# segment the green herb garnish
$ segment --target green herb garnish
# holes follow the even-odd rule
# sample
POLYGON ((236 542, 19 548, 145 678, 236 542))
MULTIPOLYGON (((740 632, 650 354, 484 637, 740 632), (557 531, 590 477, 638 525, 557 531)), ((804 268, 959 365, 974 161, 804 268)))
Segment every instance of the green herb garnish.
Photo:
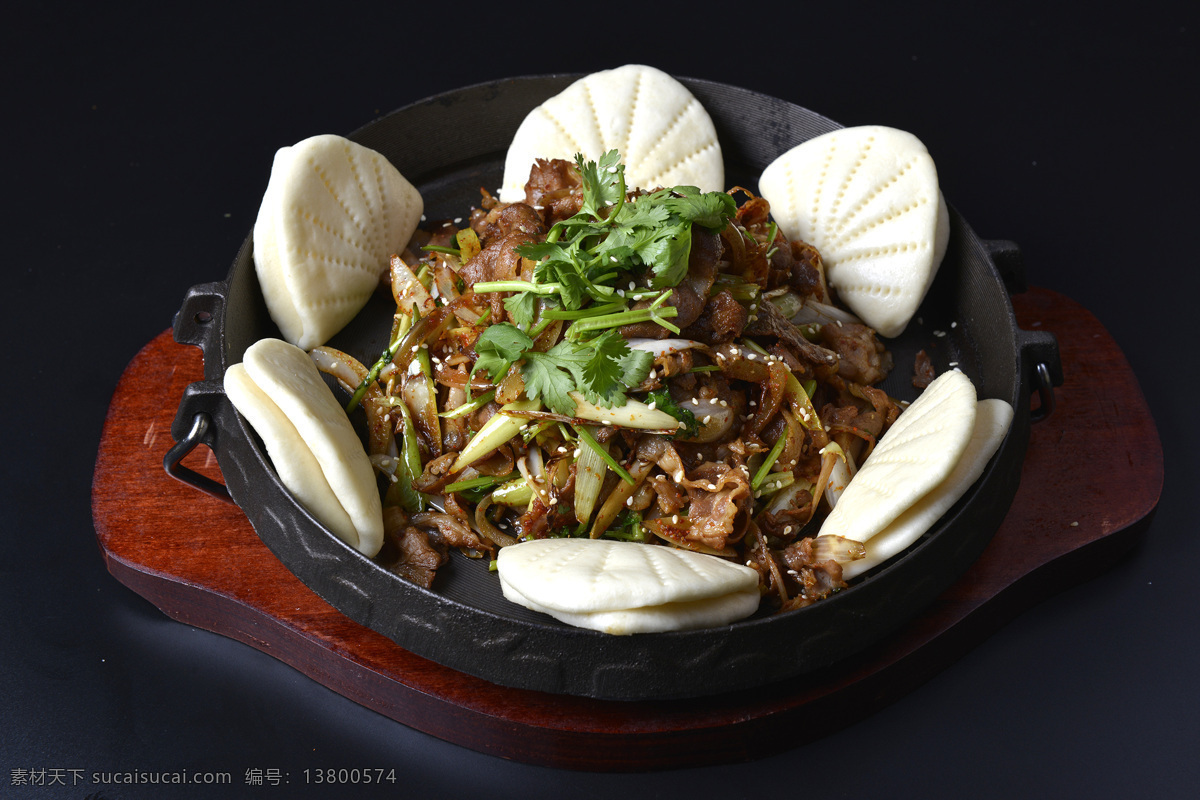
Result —
POLYGON ((682 426, 676 433, 675 437, 691 438, 698 435, 700 426, 693 412, 677 404, 665 388, 649 393, 646 397, 645 402, 679 420, 682 426))
POLYGON ((560 414, 573 415, 577 406, 569 393, 578 391, 591 403, 607 408, 625 406, 627 390, 646 379, 654 359, 648 351, 632 351, 616 329, 627 324, 652 321, 678 334, 679 329, 668 321, 678 313, 673 306, 663 306, 671 291, 686 275, 694 225, 720 231, 737 212, 732 196, 718 192, 701 193, 696 187, 677 186, 627 200, 624 170, 618 151, 611 150, 595 163, 575 155, 583 186, 580 212, 554 225, 543 242, 528 243, 516 248, 520 256, 536 261, 532 281, 494 281, 474 284, 475 292, 501 291, 514 292, 503 302, 511 322, 489 326, 476 342, 476 370, 484 369, 498 382, 514 363, 520 362, 526 395, 560 414), (532 350, 536 337, 552 317, 571 321, 564 339, 546 352, 532 350), (636 285, 618 288, 617 282, 632 279, 651 285, 654 301, 645 309, 629 309, 636 285), (538 320, 548 310, 554 312, 538 320))

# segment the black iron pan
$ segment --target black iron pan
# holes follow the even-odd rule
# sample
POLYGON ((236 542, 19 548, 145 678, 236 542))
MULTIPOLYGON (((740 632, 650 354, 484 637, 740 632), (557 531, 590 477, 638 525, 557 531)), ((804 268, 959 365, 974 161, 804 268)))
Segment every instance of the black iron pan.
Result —
MULTIPOLYGON (((750 619, 718 629, 621 637, 568 627, 503 600, 497 580, 482 562, 456 557, 439 574, 431 591, 409 584, 339 541, 292 499, 277 477, 251 428, 233 409, 220 387, 224 372, 257 339, 279 335, 266 310, 253 269, 250 238, 244 242, 225 281, 192 287, 175 320, 175 340, 203 348, 206 380, 190 385, 181 400, 172 433, 178 443, 165 462, 170 473, 210 492, 231 497, 244 511, 262 540, 304 582, 347 616, 432 661, 501 685, 609 699, 631 700, 703 696, 766 685, 826 667, 881 639, 920 611, 965 572, 996 531, 1014 497, 1029 434, 1031 391, 1039 392, 1044 414, 1061 379, 1056 343, 1052 335, 1019 330, 1008 297, 1022 282, 1016 246, 982 242, 952 208, 952 232, 946 258, 914 324, 890 345, 898 365, 884 388, 897 397, 912 399, 911 366, 918 349, 929 351, 939 372, 954 362, 973 379, 981 397, 1003 398, 1017 410, 1011 431, 979 482, 918 544, 827 600, 794 612, 750 619), (227 486, 204 481, 178 463, 199 442, 215 451, 227 486)), ((429 219, 463 217, 479 200, 479 187, 497 190, 510 137, 526 113, 579 76, 564 75, 508 79, 453 91, 398 110, 350 134, 353 139, 384 154, 422 192, 429 219)), ((840 126, 794 104, 728 85, 684 79, 715 121, 725 158, 727 183, 754 189, 762 169, 779 154, 802 141, 840 126)), ((390 296, 372 303, 330 343, 370 364, 385 347, 392 311, 390 296)))

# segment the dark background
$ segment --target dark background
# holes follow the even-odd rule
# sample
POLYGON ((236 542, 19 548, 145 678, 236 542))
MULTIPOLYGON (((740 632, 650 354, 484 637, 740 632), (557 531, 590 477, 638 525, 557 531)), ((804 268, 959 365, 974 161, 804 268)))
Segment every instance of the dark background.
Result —
MULTIPOLYGON (((385 792, 394 797, 748 797, 1191 797, 1199 789, 1200 607, 1195 590, 1200 548, 1194 509, 1197 437, 1191 391, 1195 365, 1198 22, 1194 4, 1143 1, 1113 12, 1109 4, 970 4, 798 4, 778 14, 743 5, 657 12, 648 4, 576 5, 577 14, 529 5, 413 11, 398 1, 373 12, 364 5, 170 9, 134 12, 112 5, 47 8, 35 18, 11 17, 1 34, 5 297, 0 560, 0 797, 203 797, 209 792, 142 787, 14 788, 9 779, 15 769, 230 770, 236 796, 343 797, 331 787, 245 787, 246 769, 394 768, 402 781, 385 792), (1141 545, 1119 566, 1041 602, 912 693, 849 729, 754 763, 640 775, 574 773, 509 763, 433 739, 353 704, 255 649, 170 620, 106 573, 96 544, 88 495, 96 450, 109 398, 127 361, 167 326, 189 285, 223 278, 254 219, 275 149, 317 133, 346 133, 391 109, 458 86, 511 75, 592 71, 631 62, 649 63, 676 74, 737 84, 801 104, 846 125, 881 123, 914 131, 935 155, 944 193, 983 238, 1014 239, 1024 251, 1029 282, 1067 294, 1094 312, 1123 348, 1144 390, 1163 441, 1167 479, 1158 512, 1141 545)), ((1103 494, 1120 495, 1123 475, 1105 479, 1103 494)))

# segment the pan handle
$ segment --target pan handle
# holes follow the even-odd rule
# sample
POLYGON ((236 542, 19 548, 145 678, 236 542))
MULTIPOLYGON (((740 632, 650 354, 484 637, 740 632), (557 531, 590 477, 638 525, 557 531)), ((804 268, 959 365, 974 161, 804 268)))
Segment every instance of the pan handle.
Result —
POLYGON ((177 443, 170 448, 164 457, 164 470, 172 477, 226 503, 234 503, 227 487, 223 484, 182 465, 184 458, 201 444, 208 446, 213 452, 217 452, 218 425, 214 421, 219 412, 218 403, 224 396, 222 384, 214 381, 198 381, 187 386, 181 399, 172 427, 172 437, 177 443))
POLYGON ((195 285, 189 289, 173 323, 173 336, 176 342, 200 347, 205 355, 207 378, 209 354, 215 352, 210 345, 220 326, 216 323, 222 315, 227 287, 222 281, 195 285))
MULTIPOLYGON (((1030 376, 1039 399, 1039 405, 1031 411, 1031 422, 1041 422, 1050 416, 1055 407, 1054 387, 1062 385, 1063 375, 1057 340, 1051 332, 1018 330, 1018 346, 1024 374, 1030 376)), ((1023 256, 1019 247, 1015 242, 1007 240, 984 240, 983 245, 1010 295, 1021 293, 1028 289, 1023 256)))
POLYGON ((1031 411, 1031 422, 1037 423, 1049 418, 1055 407, 1055 398, 1054 387, 1061 386, 1064 380, 1057 339, 1052 333, 1045 331, 1018 330, 1018 350, 1021 355, 1022 368, 1032 379, 1034 388, 1039 398, 1039 405, 1031 411))
POLYGON ((984 240, 983 245, 1010 295, 1022 292, 1028 288, 1023 258, 1020 248, 1015 242, 1004 240, 984 240))

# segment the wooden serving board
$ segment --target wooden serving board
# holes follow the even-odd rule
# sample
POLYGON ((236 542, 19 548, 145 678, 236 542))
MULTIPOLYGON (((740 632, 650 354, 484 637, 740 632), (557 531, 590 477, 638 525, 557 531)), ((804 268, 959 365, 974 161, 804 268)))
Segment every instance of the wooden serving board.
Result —
MULTIPOLYGON (((1066 382, 1056 390, 1057 407, 1048 419, 1034 425, 1016 500, 990 546, 968 573, 920 616, 889 639, 832 670, 764 689, 682 701, 614 702, 501 688, 406 652, 385 637, 348 619, 306 587, 263 545, 240 510, 169 478, 162 465, 178 400, 188 383, 203 378, 200 350, 174 343, 168 331, 155 338, 129 363, 113 397, 100 444, 93 482, 93 519, 107 567, 116 578, 176 620, 237 639, 274 656, 335 691, 408 726, 477 751, 536 764, 583 770, 636 771, 750 760, 801 744, 829 729, 805 723, 815 717, 850 724, 895 700, 941 670, 1021 611, 1064 586, 1087 579, 1116 563, 1144 532, 1157 505, 1163 481, 1162 453, 1157 431, 1134 375, 1119 348, 1094 316, 1072 300, 1047 290, 1033 289, 1013 297, 1021 328, 1048 330, 1057 336, 1066 382), (1114 473, 1121 475, 1122 492, 1098 494, 1114 473), (1061 469, 1064 454, 1070 454, 1071 469, 1061 469)), ((183 464, 219 480, 215 457, 200 447, 183 464)))

